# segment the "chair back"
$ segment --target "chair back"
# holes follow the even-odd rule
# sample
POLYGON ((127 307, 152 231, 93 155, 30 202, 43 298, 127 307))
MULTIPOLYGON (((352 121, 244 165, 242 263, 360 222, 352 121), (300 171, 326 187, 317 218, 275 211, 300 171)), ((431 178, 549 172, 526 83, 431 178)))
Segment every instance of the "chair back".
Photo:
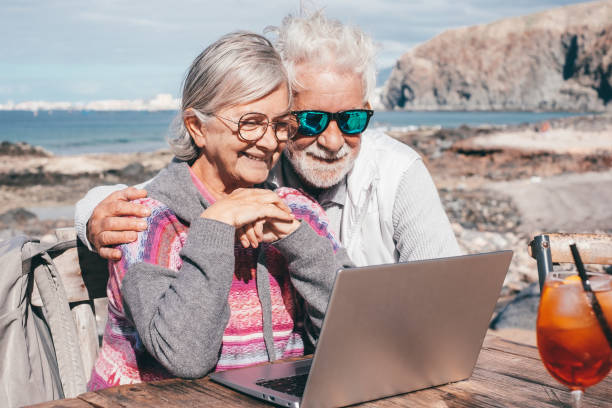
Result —
MULTIPOLYGON (((66 250, 55 258, 54 262, 61 278, 74 322, 78 339, 83 366, 83 376, 88 382, 99 350, 99 344, 95 311, 94 300, 106 298, 106 287, 108 280, 108 265, 106 260, 101 258, 96 253, 90 252, 79 240, 77 247, 66 250)), ((56 237, 58 241, 76 239, 76 232, 74 228, 62 228, 56 230, 56 237)), ((44 306, 36 285, 34 285, 31 301, 32 305, 40 307, 44 306)), ((99 313, 105 315, 108 311, 100 309, 99 313)))
POLYGON ((541 290, 547 274, 553 271, 553 263, 572 263, 574 262, 570 248, 570 244, 576 244, 581 256, 583 263, 589 264, 612 265, 612 235, 602 234, 576 233, 548 233, 535 236, 530 242, 528 248, 529 253, 537 261, 539 283, 541 290))

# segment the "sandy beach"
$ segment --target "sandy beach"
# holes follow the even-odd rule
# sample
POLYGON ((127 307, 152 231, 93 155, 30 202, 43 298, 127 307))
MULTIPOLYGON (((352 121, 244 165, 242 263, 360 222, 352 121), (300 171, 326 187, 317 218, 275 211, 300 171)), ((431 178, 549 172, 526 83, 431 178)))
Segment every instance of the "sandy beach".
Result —
MULTIPOLYGON (((422 155, 435 181, 459 242, 466 253, 512 248, 515 252, 500 300, 500 308, 521 291, 529 290, 537 280, 536 263, 527 255, 526 248, 530 236, 540 232, 612 232, 612 115, 563 118, 535 125, 464 127, 453 129, 422 128, 415 130, 388 130, 391 136, 411 146, 422 155)), ((0 152, 0 240, 22 232, 41 237, 52 232, 53 228, 73 225, 73 206, 89 189, 97 185, 118 183, 135 184, 148 179, 167 164, 172 156, 168 150, 145 153, 123 154, 95 154, 72 156, 53 156, 39 149, 3 144, 0 152)))

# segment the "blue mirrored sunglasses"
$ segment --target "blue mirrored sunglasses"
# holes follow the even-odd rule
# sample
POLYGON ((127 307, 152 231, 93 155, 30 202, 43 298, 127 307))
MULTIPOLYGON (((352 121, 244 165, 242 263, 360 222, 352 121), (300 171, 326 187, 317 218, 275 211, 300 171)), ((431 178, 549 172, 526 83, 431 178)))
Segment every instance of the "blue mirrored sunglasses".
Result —
POLYGON ((324 111, 310 110, 294 111, 290 112, 296 117, 298 124, 297 134, 305 136, 315 136, 320 134, 325 131, 331 121, 335 120, 339 129, 344 133, 350 135, 362 133, 367 127, 370 119, 374 112, 366 109, 356 109, 332 113, 324 111))

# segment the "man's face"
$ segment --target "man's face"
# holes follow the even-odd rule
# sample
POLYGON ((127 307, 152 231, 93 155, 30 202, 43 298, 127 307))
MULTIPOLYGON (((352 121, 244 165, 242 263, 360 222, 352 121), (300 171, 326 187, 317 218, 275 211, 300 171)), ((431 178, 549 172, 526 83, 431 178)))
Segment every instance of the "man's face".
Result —
MULTIPOLYGON (((308 186, 317 189, 329 188, 339 183, 351 169, 358 154, 360 146, 361 134, 349 135, 341 132, 335 121, 331 121, 324 132, 315 136, 304 136, 300 135, 287 143, 286 155, 296 172, 308 186)), ((355 73, 327 68, 323 68, 306 64, 301 64, 296 67, 296 78, 300 86, 294 98, 293 110, 313 110, 326 111, 331 113, 353 109, 362 109, 368 106, 363 101, 363 86, 361 77, 355 73)))

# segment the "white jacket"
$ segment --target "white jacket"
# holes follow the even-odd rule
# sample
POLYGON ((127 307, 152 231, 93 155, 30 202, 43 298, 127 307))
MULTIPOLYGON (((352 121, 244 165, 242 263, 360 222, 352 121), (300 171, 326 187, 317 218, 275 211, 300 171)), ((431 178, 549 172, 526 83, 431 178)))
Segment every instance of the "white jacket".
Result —
MULTIPOLYGON (((353 168, 347 177, 347 193, 342 215, 340 237, 352 261, 359 266, 458 255, 460 251, 450 224, 441 204, 436 188, 419 155, 408 146, 390 137, 381 131, 369 130, 362 135, 361 149, 353 168)), ((276 166, 271 172, 268 181, 279 186, 283 184, 281 166, 276 166)))

